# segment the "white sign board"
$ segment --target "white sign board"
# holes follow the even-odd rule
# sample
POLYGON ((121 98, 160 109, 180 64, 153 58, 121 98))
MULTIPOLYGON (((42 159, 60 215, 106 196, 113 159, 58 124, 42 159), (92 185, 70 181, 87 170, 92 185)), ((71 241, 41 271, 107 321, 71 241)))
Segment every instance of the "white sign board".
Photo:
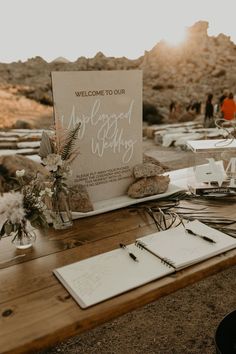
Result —
POLYGON ((52 72, 52 83, 55 119, 64 129, 72 129, 77 123, 81 123, 79 134, 79 154, 72 164, 73 175, 73 184, 83 184, 87 187, 90 197, 93 202, 107 199, 126 194, 127 189, 132 181, 132 169, 134 165, 142 162, 142 70, 123 71, 94 71, 72 72, 52 72))

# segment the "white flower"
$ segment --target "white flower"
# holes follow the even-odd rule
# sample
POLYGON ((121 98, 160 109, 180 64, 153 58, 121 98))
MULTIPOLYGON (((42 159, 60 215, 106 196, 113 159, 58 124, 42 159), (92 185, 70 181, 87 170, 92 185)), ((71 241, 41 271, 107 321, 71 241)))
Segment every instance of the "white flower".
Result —
POLYGON ((67 166, 66 170, 67 172, 68 177, 72 177, 73 172, 72 174, 72 168, 71 170, 70 166, 67 166))
POLYGON ((17 170, 16 172, 16 176, 19 177, 23 177, 25 174, 25 170, 23 169, 21 170, 17 170))
POLYGON ((62 170, 62 175, 61 173, 62 178, 66 179, 72 176, 72 171, 71 167, 67 164, 65 163, 62 170))
POLYGON ((50 188, 46 187, 44 190, 40 191, 39 195, 41 196, 41 197, 45 195, 46 196, 52 197, 53 193, 53 192, 50 188))
POLYGON ((49 171, 57 171, 58 167, 62 166, 63 162, 60 155, 56 154, 49 154, 47 157, 42 160, 43 162, 43 163, 49 171))
POLYGON ((71 169, 67 169, 67 170, 63 172, 62 177, 64 178, 68 178, 72 176, 72 170, 71 169))
POLYGON ((4 214, 7 219, 13 224, 21 222, 25 215, 25 213, 23 205, 23 196, 21 193, 17 192, 13 192, 11 193, 6 193, 1 197, 0 198, 0 214, 4 214))
POLYGON ((52 197, 53 193, 53 191, 49 188, 46 187, 45 190, 45 194, 50 197, 52 197))
POLYGON ((24 218, 25 216, 25 212, 23 208, 17 208, 11 211, 13 212, 10 214, 8 219, 9 219, 12 224, 20 223, 24 218))

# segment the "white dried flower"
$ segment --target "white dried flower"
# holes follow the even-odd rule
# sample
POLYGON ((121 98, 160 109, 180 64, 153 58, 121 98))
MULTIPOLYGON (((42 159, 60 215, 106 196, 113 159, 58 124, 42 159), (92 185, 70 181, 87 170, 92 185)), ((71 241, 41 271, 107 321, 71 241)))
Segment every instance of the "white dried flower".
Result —
POLYGON ((45 190, 45 195, 50 196, 48 197, 52 197, 53 193, 53 191, 49 188, 46 187, 45 190))
POLYGON ((24 218, 25 216, 25 212, 23 208, 19 208, 12 210, 12 212, 9 217, 9 219, 12 224, 16 224, 21 222, 24 218))
POLYGON ((23 196, 21 193, 17 192, 12 192, 10 193, 6 193, 1 197, 0 198, 0 214, 4 214, 7 219, 13 224, 21 222, 25 215, 25 213, 23 205, 23 196))
POLYGON ((39 196, 40 198, 45 195, 45 190, 41 190, 39 194, 39 196))
POLYGON ((43 163, 49 171, 57 171, 58 167, 62 166, 63 162, 60 155, 56 154, 49 154, 47 157, 42 160, 43 162, 43 163))
POLYGON ((17 170, 16 172, 16 176, 19 177, 23 177, 25 174, 25 169, 21 169, 23 170, 17 170))
POLYGON ((39 197, 46 196, 52 197, 53 193, 53 192, 50 188, 46 187, 45 189, 40 191, 39 195, 41 196, 39 197))
POLYGON ((64 165, 63 171, 61 177, 62 175, 62 178, 66 179, 72 176, 72 170, 70 166, 68 165, 64 165))
POLYGON ((71 177, 73 173, 72 174, 72 170, 70 166, 67 166, 66 170, 68 177, 71 177))

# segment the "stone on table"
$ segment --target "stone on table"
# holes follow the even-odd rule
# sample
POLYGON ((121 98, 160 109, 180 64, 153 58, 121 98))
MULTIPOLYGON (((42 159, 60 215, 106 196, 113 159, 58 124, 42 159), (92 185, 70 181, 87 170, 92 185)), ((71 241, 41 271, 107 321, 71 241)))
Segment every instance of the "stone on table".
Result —
POLYGON ((154 177, 149 177, 140 179, 131 184, 128 190, 128 196, 132 198, 142 198, 148 196, 164 193, 165 193, 168 188, 168 187, 170 180, 169 176, 152 176, 154 177))
POLYGON ((151 163, 142 163, 144 164, 139 164, 134 166, 133 171, 134 178, 137 179, 145 177, 157 176, 158 175, 164 173, 164 169, 159 165, 158 165, 151 163))

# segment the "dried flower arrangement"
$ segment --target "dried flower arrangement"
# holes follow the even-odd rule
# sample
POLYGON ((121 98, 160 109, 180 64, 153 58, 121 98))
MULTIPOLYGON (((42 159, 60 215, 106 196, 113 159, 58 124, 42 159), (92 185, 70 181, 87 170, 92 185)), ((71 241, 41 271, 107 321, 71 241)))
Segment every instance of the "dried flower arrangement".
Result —
POLYGON ((43 163, 50 173, 49 184, 52 192, 51 205, 51 216, 54 227, 59 229, 69 227, 72 223, 72 219, 68 202, 68 196, 69 192, 68 179, 71 175, 72 172, 70 166, 75 157, 78 155, 77 138, 81 123, 78 123, 71 131, 67 131, 57 128, 56 135, 51 136, 44 132, 42 138, 39 154, 43 163))
POLYGON ((25 170, 18 170, 14 179, 14 188, 9 192, 0 197, 0 239, 5 235, 13 235, 13 242, 19 248, 26 248, 32 246, 32 241, 35 237, 33 228, 43 228, 48 226, 47 217, 48 219, 48 202, 51 203, 51 217, 55 228, 63 228, 71 225, 71 220, 65 219, 65 215, 70 216, 70 211, 66 201, 69 191, 67 180, 71 173, 70 164, 77 155, 78 151, 76 144, 80 123, 72 130, 61 135, 61 139, 55 138, 44 132, 42 138, 40 149, 40 155, 45 166, 50 173, 48 179, 38 174, 34 176, 25 175, 25 170))
POLYGON ((35 234, 32 232, 32 228, 40 228, 47 227, 48 225, 45 214, 46 207, 44 200, 46 195, 51 196, 51 189, 45 188, 44 183, 40 175, 38 174, 29 180, 29 177, 25 175, 25 170, 18 170, 14 179, 15 185, 15 189, 3 195, 0 199, 0 213, 1 219, 0 238, 5 235, 12 235, 14 236, 12 241, 17 243, 19 247, 17 248, 25 248, 30 247, 35 234), (31 231, 29 231, 28 225, 31 225, 31 231))

